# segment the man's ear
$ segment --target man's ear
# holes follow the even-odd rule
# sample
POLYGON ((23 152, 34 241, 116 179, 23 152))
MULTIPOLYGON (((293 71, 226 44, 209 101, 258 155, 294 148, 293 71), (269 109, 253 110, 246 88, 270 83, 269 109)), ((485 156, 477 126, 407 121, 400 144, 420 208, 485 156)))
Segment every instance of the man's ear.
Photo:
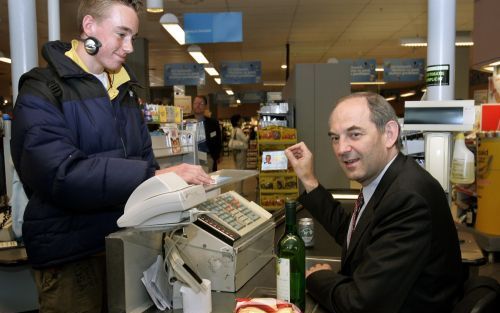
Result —
POLYGON ((399 133, 399 126, 397 122, 393 120, 390 121, 385 124, 385 134, 386 142, 385 144, 387 148, 393 147, 396 143, 399 138, 398 139, 399 133))
POLYGON ((82 21, 82 28, 84 32, 86 35, 86 37, 93 36, 95 29, 96 20, 90 15, 85 15, 82 21))

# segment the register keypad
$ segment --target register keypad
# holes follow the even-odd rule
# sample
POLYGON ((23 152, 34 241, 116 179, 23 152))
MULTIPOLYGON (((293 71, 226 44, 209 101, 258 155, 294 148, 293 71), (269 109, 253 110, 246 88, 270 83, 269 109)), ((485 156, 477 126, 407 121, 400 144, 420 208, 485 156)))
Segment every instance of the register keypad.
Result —
POLYGON ((220 219, 237 231, 240 231, 245 228, 248 227, 258 220, 261 217, 244 205, 230 193, 224 193, 199 205, 197 209, 201 210, 214 212, 217 216, 220 219))

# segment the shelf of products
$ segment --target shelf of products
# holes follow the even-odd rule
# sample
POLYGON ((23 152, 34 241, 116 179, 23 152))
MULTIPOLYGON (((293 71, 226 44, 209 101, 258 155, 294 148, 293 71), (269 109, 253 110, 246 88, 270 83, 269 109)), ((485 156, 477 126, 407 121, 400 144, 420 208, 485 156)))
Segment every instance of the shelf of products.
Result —
POLYGON ((299 194, 297 177, 291 166, 284 170, 262 171, 262 154, 269 151, 282 151, 297 142, 297 134, 296 129, 276 126, 268 126, 258 130, 257 151, 257 164, 259 171, 259 193, 260 205, 269 211, 273 211, 283 208, 286 198, 297 198, 299 194))
POLYGON ((254 140, 249 140, 249 143, 247 153, 247 161, 246 168, 249 169, 257 169, 258 154, 257 145, 257 140, 253 139, 254 140))
POLYGON ((293 111, 287 102, 281 101, 274 101, 260 107, 260 110, 258 111, 259 117, 259 127, 277 126, 284 127, 294 127, 293 122, 293 111))
POLYGON ((228 144, 232 131, 233 128, 231 123, 230 120, 223 120, 219 122, 222 128, 222 132, 223 152, 223 156, 228 156, 230 155, 230 151, 228 145, 228 144))
POLYGON ((164 168, 182 163, 197 164, 205 166, 206 162, 199 159, 196 142, 198 127, 196 120, 183 120, 183 113, 181 108, 173 106, 168 106, 153 104, 145 104, 142 108, 145 120, 150 131, 153 151, 156 158, 161 168, 164 168))

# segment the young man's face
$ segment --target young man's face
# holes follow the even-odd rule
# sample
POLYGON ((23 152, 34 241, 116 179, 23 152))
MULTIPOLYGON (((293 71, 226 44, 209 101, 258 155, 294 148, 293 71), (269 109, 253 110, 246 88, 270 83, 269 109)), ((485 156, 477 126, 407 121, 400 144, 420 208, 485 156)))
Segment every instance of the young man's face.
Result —
POLYGON ((127 55, 133 52, 133 41, 138 33, 139 21, 137 14, 133 8, 120 4, 115 4, 108 9, 108 11, 101 20, 94 20, 95 22, 91 28, 93 32, 89 35, 97 38, 102 44, 98 52, 95 56, 97 61, 101 64, 104 69, 114 72, 119 70, 126 59, 127 55))
POLYGON ((269 164, 271 163, 271 155, 266 155, 266 163, 269 164))
POLYGON ((354 180, 365 186, 375 179, 381 171, 390 160, 389 151, 392 145, 387 141, 385 132, 380 133, 376 126, 370 119, 370 111, 366 99, 361 97, 348 99, 338 104, 332 113, 329 120, 329 133, 333 150, 338 160, 341 167, 349 179, 354 180))

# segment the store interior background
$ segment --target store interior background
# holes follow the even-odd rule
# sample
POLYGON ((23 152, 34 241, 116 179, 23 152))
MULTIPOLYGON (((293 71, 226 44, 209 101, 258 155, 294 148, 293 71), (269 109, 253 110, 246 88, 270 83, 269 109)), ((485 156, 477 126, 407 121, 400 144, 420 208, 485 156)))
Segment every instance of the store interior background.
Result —
MULTIPOLYGON (((181 46, 166 32, 159 21, 164 13, 174 13, 182 26, 183 13, 224 12, 243 12, 243 43, 231 43, 199 44, 204 54, 217 70, 221 61, 262 61, 262 83, 246 85, 219 85, 207 75, 206 84, 186 92, 204 94, 225 94, 225 89, 232 89, 237 96, 247 91, 280 91, 286 83, 286 70, 280 67, 286 63, 286 45, 289 44, 289 71, 293 72, 296 64, 311 63, 326 63, 330 59, 376 59, 378 67, 382 66, 385 58, 426 58, 427 49, 423 47, 415 48, 404 47, 399 44, 403 38, 427 37, 427 0, 396 1, 392 0, 272 0, 233 1, 227 0, 163 0, 164 12, 160 13, 143 13, 141 17, 139 39, 136 43, 136 56, 131 56, 128 63, 137 61, 136 71, 143 84, 151 87, 143 96, 147 102, 157 98, 165 98, 166 102, 171 101, 173 92, 172 87, 163 87, 163 66, 168 63, 189 63, 194 61, 187 52, 188 45, 181 46)), ((353 90, 377 90, 387 98, 396 96, 392 102, 401 116, 404 100, 421 99, 424 82, 409 83, 390 83, 383 85, 354 85, 353 90), (404 98, 399 95, 413 91, 416 95, 404 98)), ((472 48, 457 48, 457 64, 464 64, 465 72, 457 76, 457 89, 461 93, 458 98, 471 98, 473 88, 484 88, 485 81, 481 72, 469 72, 473 63, 472 48)), ((77 36, 76 15, 78 0, 73 0, 60 1, 61 21, 61 40, 68 41, 77 36)), ((474 26, 474 0, 456 0, 456 30, 473 36, 474 26)), ((0 0, 0 52, 10 57, 10 44, 7 0, 0 0)), ((38 47, 48 40, 47 0, 36 0, 37 28, 38 47)), ((12 90, 10 64, 0 62, 0 96, 12 102, 12 90)), ((226 110, 228 103, 219 106, 221 114, 216 114, 218 118, 228 118, 236 111, 256 115, 258 103, 244 103, 240 106, 226 110)), ((39 54, 39 65, 45 64, 43 58, 39 54)), ((211 107, 211 111, 216 111, 218 107, 211 107)))
MULTIPOLYGON (((299 64, 322 64, 338 60, 376 59, 378 67, 383 67, 384 59, 427 58, 427 47, 402 47, 401 40, 405 38, 427 37, 428 13, 427 0, 211 0, 163 0, 164 12, 141 14, 139 37, 136 41, 134 54, 128 59, 145 88, 141 96, 147 103, 160 98, 164 104, 172 105, 175 92, 173 86, 163 86, 164 64, 195 62, 187 52, 188 45, 181 46, 168 34, 159 21, 163 13, 174 13, 182 24, 183 13, 224 12, 243 12, 243 41, 239 43, 198 44, 205 56, 219 70, 220 63, 226 61, 260 61, 262 65, 262 82, 258 84, 236 85, 219 85, 207 73, 205 86, 186 86, 185 93, 192 96, 198 94, 209 95, 211 116, 226 121, 233 115, 237 113, 248 119, 258 120, 258 111, 263 101, 245 101, 245 92, 281 92, 287 83, 287 73, 292 78, 299 64), (287 44, 289 48, 289 65, 287 69, 281 68, 287 61, 287 44), (235 97, 227 97, 227 89, 234 91, 235 97), (235 99, 242 99, 241 103, 237 104, 235 99)), ((500 42, 492 16, 500 11, 500 2, 496 0, 456 0, 456 32, 469 35, 474 42, 474 47, 456 47, 455 99, 474 99, 480 103, 488 89, 488 78, 493 74, 483 69, 486 62, 500 57, 500 42)), ((425 81, 413 82, 397 82, 375 85, 350 85, 351 91, 375 91, 388 98, 400 117, 404 115, 404 100, 421 100, 425 86, 425 81)), ((60 18, 61 40, 68 41, 77 37, 76 15, 78 0, 60 0, 60 18)), ((0 96, 4 101, 3 112, 9 112, 12 107, 12 92, 11 65, 0 61, 0 96)), ((8 0, 0 0, 0 52, 9 57, 12 39, 9 34, 8 0)), ((47 0, 36 0, 38 50, 48 39, 47 0)), ((498 263, 482 266, 479 273, 500 279, 500 267, 498 263)), ((251 198, 256 197, 256 181, 247 183, 243 192, 251 198)), ((234 166, 231 158, 225 156, 219 168, 230 168, 234 166)), ((39 65, 46 64, 39 52, 39 65)), ((383 81, 383 72, 377 72, 379 81, 383 81)), ((18 12, 15 18, 22 18, 22 12, 18 12)))

